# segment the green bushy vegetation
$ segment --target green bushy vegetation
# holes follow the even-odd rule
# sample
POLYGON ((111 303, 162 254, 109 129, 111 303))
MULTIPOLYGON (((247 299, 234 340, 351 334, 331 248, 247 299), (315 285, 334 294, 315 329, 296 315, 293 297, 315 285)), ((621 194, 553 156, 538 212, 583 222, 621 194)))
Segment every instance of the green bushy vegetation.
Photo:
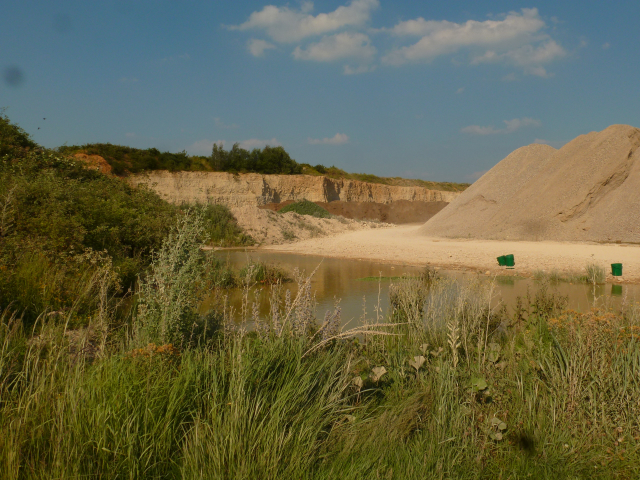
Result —
POLYGON ((193 170, 197 171, 210 169, 209 164, 206 157, 190 156, 184 151, 178 153, 162 152, 155 148, 145 149, 140 149, 106 143, 98 143, 78 146, 64 146, 58 148, 58 152, 67 155, 72 155, 76 153, 84 153, 90 155, 98 155, 104 158, 112 168, 112 172, 117 175, 121 175, 127 172, 136 173, 147 170, 189 171, 193 170))
POLYGON ((205 240, 208 244, 223 247, 248 246, 252 245, 256 242, 240 228, 235 218, 227 207, 222 205, 209 205, 205 206, 197 206, 196 210, 201 212, 205 227, 203 232, 205 240))
POLYGON ((303 200, 301 201, 295 202, 285 206, 278 210, 278 213, 294 212, 301 215, 308 215, 313 216, 319 218, 329 218, 333 216, 325 209, 314 203, 307 200, 303 200))
POLYGON ((25 131, 17 125, 10 122, 9 118, 5 114, 6 108, 0 108, 0 158, 6 155, 23 156, 29 151, 37 148, 37 145, 25 131))
POLYGON ((302 168, 295 160, 291 159, 288 153, 280 146, 273 147, 267 146, 261 150, 257 149, 250 151, 242 148, 237 143, 228 151, 214 143, 212 154, 209 161, 213 170, 237 173, 255 172, 265 174, 297 174, 302 173, 302 168))
POLYGON ((120 176, 127 172, 136 173, 149 170, 189 171, 218 171, 235 173, 298 174, 302 172, 300 165, 280 146, 275 147, 267 146, 262 149, 254 149, 250 152, 236 144, 228 151, 215 143, 210 157, 188 155, 185 151, 177 153, 161 152, 155 148, 145 149, 140 149, 124 146, 98 143, 78 146, 64 146, 58 148, 58 152, 67 155, 78 153, 101 156, 111 165, 113 173, 120 176))
POLYGON ((236 324, 223 312, 199 317, 195 311, 204 262, 196 241, 203 227, 198 216, 186 216, 166 240, 154 260, 129 329, 113 328, 108 300, 84 330, 65 330, 65 321, 42 316, 34 337, 6 310, 0 317, 0 469, 7 478, 204 478, 413 479, 436 478, 486 479, 501 478, 636 478, 639 473, 640 387, 633 379, 640 375, 640 312, 632 307, 618 313, 595 310, 584 314, 563 311, 567 301, 544 286, 512 314, 491 308, 492 286, 479 282, 463 283, 430 274, 395 281, 390 291, 393 308, 385 318, 365 318, 356 330, 341 332, 339 306, 317 320, 310 279, 296 271, 297 293, 292 297, 279 283, 272 287, 270 316, 261 318, 246 296, 242 315, 254 328, 236 324))
MULTIPOLYGON (((4 153, 0 159, 0 310, 9 307, 19 312, 25 321, 32 322, 45 310, 66 311, 73 306, 85 312, 91 307, 92 293, 87 292, 85 287, 98 269, 107 264, 112 266, 117 277, 110 287, 123 294, 134 286, 137 278, 149 265, 152 251, 160 248, 171 227, 184 212, 161 199, 149 189, 130 186, 121 180, 86 168, 85 164, 72 158, 38 147, 20 127, 12 124, 6 116, 0 116, 0 147, 4 153)), ((244 234, 227 208, 222 206, 197 207, 203 222, 202 241, 219 246, 251 245, 252 239, 244 234)))

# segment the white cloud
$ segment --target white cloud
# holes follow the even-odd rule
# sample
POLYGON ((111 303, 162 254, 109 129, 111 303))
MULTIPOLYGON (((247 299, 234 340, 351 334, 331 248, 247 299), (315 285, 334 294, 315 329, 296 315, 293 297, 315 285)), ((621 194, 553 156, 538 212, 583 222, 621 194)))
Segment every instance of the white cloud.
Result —
POLYGON ((276 47, 272 44, 264 40, 258 39, 250 39, 247 43, 247 48, 251 54, 255 57, 262 57, 265 51, 269 49, 275 49, 276 47))
POLYGON ((391 30, 398 35, 414 34, 423 36, 418 42, 411 46, 403 47, 388 54, 383 60, 387 64, 396 65, 409 62, 428 61, 440 55, 456 52, 462 48, 471 47, 509 46, 516 42, 530 39, 531 35, 540 31, 545 25, 544 21, 539 17, 537 9, 523 9, 521 13, 511 12, 502 20, 487 20, 482 22, 470 20, 462 24, 445 21, 426 21, 421 18, 415 21, 401 22, 391 30))
POLYGON ((376 49, 370 44, 370 40, 367 35, 360 33, 349 33, 345 32, 337 34, 323 37, 319 42, 310 44, 303 50, 299 45, 293 52, 293 57, 297 60, 307 60, 323 62, 327 62, 349 58, 355 58, 363 60, 369 60, 376 55, 376 49))
POLYGON ((231 129, 238 128, 238 125, 234 124, 229 124, 231 125, 226 124, 222 121, 220 117, 215 117, 214 119, 215 125, 216 127, 226 129, 231 129))
POLYGON ((357 27, 362 26, 370 19, 371 12, 379 6, 379 0, 353 0, 346 6, 341 6, 329 13, 321 13, 315 16, 311 14, 313 7, 313 2, 304 2, 299 10, 294 10, 287 7, 278 7, 271 5, 266 6, 260 11, 255 11, 250 15, 248 20, 240 25, 227 27, 233 30, 238 30, 242 31, 255 29, 264 30, 271 39, 280 43, 289 43, 296 42, 308 37, 332 32, 344 27, 353 26, 357 27))
POLYGON ((456 90, 456 94, 461 94, 465 91, 465 87, 461 87, 456 90))
POLYGON ((125 137, 129 138, 133 138, 135 137, 135 133, 127 133, 126 132, 125 137))
POLYGON ((254 139, 250 139, 239 142, 239 146, 244 149, 249 150, 256 148, 262 148, 268 145, 271 146, 281 146, 281 143, 275 138, 268 140, 254 139))
POLYGON ((218 145, 223 147, 227 141, 223 140, 219 140, 215 142, 207 139, 203 139, 195 142, 186 148, 187 152, 192 155, 198 155, 207 156, 211 155, 214 143, 218 144, 218 145))
POLYGON ((399 66, 407 63, 428 62, 442 55, 453 54, 466 49, 472 54, 470 63, 474 64, 499 62, 520 67, 527 73, 544 77, 549 76, 541 64, 553 61, 566 55, 566 51, 556 42, 543 32, 546 25, 539 15, 537 9, 524 9, 520 12, 510 12, 502 20, 470 21, 460 24, 452 22, 427 20, 420 18, 399 23, 388 31, 398 36, 421 36, 417 43, 393 50, 382 58, 382 64, 399 66), (478 50, 485 51, 481 53, 473 53, 478 50))
POLYGON ((498 129, 492 126, 483 126, 473 125, 462 128, 461 131, 465 133, 480 135, 505 134, 514 132, 524 127, 537 127, 541 125, 540 121, 532 118, 524 117, 520 119, 504 120, 505 128, 501 129, 498 129))
POLYGON ((607 42, 608 43, 604 43, 601 48, 604 50, 605 50, 609 48, 610 48, 610 44, 607 42))
POLYGON ((349 138, 346 134, 336 133, 336 135, 330 138, 316 139, 309 138, 308 140, 309 144, 315 145, 316 144, 339 145, 345 144, 349 142, 349 138))

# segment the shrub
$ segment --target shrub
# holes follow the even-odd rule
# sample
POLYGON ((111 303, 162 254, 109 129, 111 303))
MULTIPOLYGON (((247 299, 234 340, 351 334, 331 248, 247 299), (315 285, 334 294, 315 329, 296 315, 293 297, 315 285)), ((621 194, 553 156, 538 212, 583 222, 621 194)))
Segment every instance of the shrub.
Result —
POLYGON ((201 213, 203 220, 204 226, 205 243, 212 245, 223 247, 244 246, 254 245, 255 241, 250 236, 245 234, 242 229, 238 226, 237 221, 228 208, 222 205, 208 205, 196 207, 201 213))
POLYGON ((301 215, 308 215, 313 216, 319 218, 330 218, 332 215, 325 209, 321 207, 314 203, 307 200, 303 200, 288 205, 280 209, 278 212, 279 213, 295 212, 301 215))

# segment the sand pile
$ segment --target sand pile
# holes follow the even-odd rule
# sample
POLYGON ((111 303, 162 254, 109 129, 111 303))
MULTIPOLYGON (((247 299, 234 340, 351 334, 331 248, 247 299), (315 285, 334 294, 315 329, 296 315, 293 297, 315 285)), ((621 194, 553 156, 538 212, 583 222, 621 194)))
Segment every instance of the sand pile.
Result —
POLYGON ((601 132, 594 132, 578 137, 558 150, 545 145, 530 145, 516 150, 500 162, 422 227, 419 233, 432 236, 494 239, 617 242, 640 242, 640 130, 627 125, 613 125, 601 132))

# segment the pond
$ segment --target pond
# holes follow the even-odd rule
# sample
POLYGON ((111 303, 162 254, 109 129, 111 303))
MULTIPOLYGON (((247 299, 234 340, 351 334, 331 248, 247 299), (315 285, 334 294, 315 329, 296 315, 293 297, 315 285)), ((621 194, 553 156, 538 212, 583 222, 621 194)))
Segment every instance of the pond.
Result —
MULTIPOLYGON (((326 258, 316 256, 291 254, 262 251, 245 251, 230 250, 216 253, 237 271, 251 261, 259 261, 278 266, 290 276, 296 267, 308 275, 315 271, 311 283, 312 290, 315 294, 317 303, 316 318, 323 318, 327 310, 332 310, 338 300, 342 311, 342 323, 348 327, 356 326, 365 313, 370 322, 377 319, 376 309, 378 305, 383 316, 387 313, 389 305, 389 285, 403 276, 416 276, 424 271, 424 266, 395 265, 372 261, 326 258)), ((568 308, 578 311, 587 311, 595 305, 607 308, 619 308, 623 302, 628 304, 640 301, 640 285, 626 285, 606 284, 594 286, 578 283, 559 282, 550 284, 551 290, 569 298, 568 308)), ((439 275, 452 277, 461 282, 494 282, 495 290, 493 306, 503 303, 511 310, 516 304, 518 296, 526 299, 528 291, 532 297, 541 285, 536 280, 513 275, 489 276, 473 272, 438 270, 439 275)), ((249 296, 249 303, 256 302, 263 317, 269 314, 269 287, 258 287, 252 289, 249 296)), ((242 301, 242 289, 233 289, 228 294, 228 303, 236 312, 235 318, 239 321, 242 301)), ((291 290, 292 298, 297 293, 296 282, 284 283, 284 288, 291 290)), ((202 310, 207 310, 219 299, 209 298, 203 303, 202 310)))

